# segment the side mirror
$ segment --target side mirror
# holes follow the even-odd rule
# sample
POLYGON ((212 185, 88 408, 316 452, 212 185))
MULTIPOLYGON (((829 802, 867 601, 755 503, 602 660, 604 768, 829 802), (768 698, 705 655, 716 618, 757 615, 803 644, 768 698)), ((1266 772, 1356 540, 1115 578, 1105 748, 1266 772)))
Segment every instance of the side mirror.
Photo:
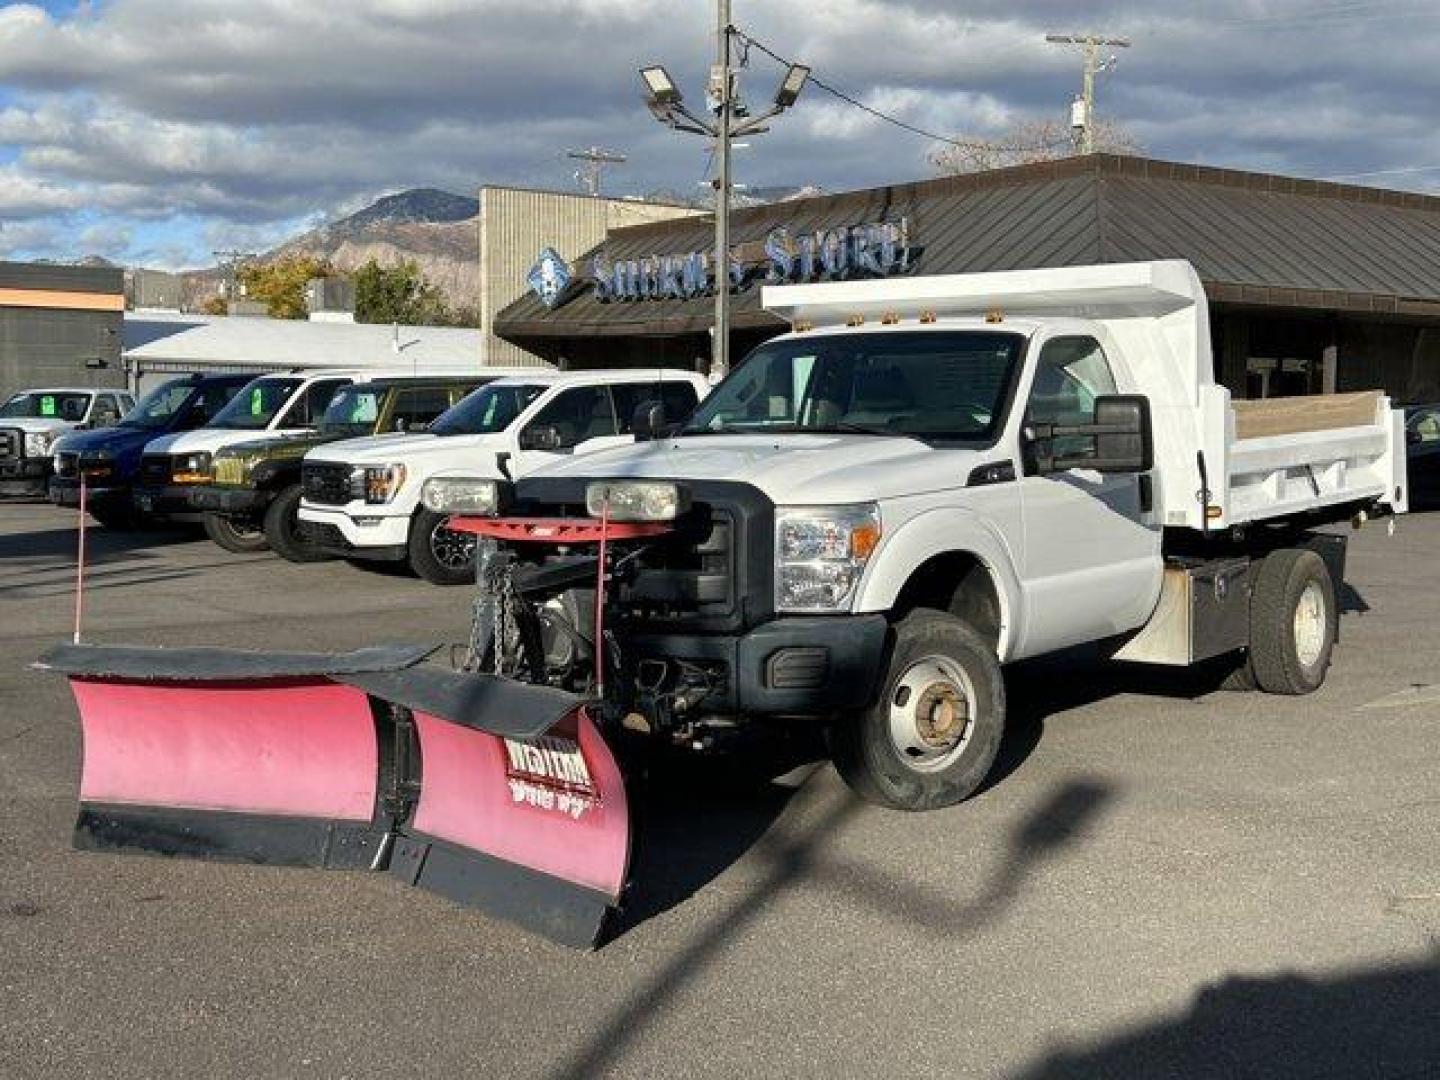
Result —
POLYGON ((636 441, 647 441, 662 437, 668 433, 668 423, 663 402, 659 400, 650 400, 641 403, 636 409, 632 418, 631 428, 636 441))
POLYGON ((1036 473, 1042 474, 1076 468, 1090 469, 1102 473, 1138 473, 1147 471, 1153 467, 1153 435, 1148 400, 1144 395, 1107 395, 1096 398, 1093 423, 1069 425, 1037 424, 1028 430, 1036 473), (1055 440, 1076 437, 1094 439, 1093 452, 1077 454, 1055 455, 1054 448, 1055 440))
POLYGON ((559 430, 552 426, 541 425, 530 427, 521 433, 519 440, 520 449, 553 452, 557 452, 563 448, 563 441, 559 430))

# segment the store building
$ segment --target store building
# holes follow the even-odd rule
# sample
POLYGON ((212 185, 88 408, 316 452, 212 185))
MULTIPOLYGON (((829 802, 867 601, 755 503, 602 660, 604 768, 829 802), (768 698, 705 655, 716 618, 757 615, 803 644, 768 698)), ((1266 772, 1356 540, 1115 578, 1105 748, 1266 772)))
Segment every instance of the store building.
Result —
POLYGON ((124 387, 125 381, 120 362, 122 321, 125 304, 123 274, 120 268, 0 262, 0 401, 23 388, 47 386, 89 386, 124 387))
MULTIPOLYGON (((786 329, 760 306, 760 287, 767 279, 826 280, 839 276, 960 273, 1175 258, 1193 262, 1210 297, 1217 375, 1237 396, 1260 397, 1384 387, 1399 401, 1440 400, 1440 197, 1112 155, 1093 156, 780 203, 732 213, 733 356, 786 329)), ((709 290, 714 218, 706 216, 613 229, 582 257, 550 268, 551 287, 533 290, 495 316, 497 336, 561 366, 694 365, 709 358, 714 296, 709 290)))

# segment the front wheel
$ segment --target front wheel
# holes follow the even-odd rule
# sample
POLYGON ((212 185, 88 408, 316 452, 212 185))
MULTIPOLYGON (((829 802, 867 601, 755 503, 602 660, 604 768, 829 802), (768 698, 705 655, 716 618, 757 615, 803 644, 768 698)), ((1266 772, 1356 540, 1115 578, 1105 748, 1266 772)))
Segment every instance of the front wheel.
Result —
POLYGON ((1005 697, 1003 678, 996 655, 983 639, 959 618, 937 611, 917 610, 894 626, 894 642, 882 692, 873 706, 841 717, 832 730, 832 754, 838 771, 852 789, 870 802, 909 811, 936 809, 958 803, 973 794, 984 781, 996 759, 1004 729, 1005 697))
POLYGON ((462 585, 475 581, 476 536, 446 528, 449 514, 438 514, 423 508, 417 510, 410 529, 409 546, 409 558, 412 569, 426 581, 439 585, 462 585))
POLYGON ((229 517, 214 513, 206 513, 204 517, 204 529, 208 537, 221 548, 234 553, 253 553, 266 550, 269 546, 264 534, 258 524, 242 518, 229 517))
POLYGON ((263 525, 266 538, 272 550, 291 563, 307 563, 327 560, 332 557, 311 543, 300 531, 298 514, 302 493, 300 485, 292 484, 279 492, 272 500, 265 513, 263 525))

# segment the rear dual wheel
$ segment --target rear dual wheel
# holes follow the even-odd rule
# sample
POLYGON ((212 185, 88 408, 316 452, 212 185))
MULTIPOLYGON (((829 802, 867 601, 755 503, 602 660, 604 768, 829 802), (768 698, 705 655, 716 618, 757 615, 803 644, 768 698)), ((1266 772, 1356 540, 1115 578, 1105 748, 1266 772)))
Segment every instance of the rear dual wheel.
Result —
POLYGON ((831 751, 838 771, 852 789, 869 801, 892 808, 915 811, 934 809, 958 803, 973 794, 985 780, 997 756, 1004 727, 1005 695, 1001 669, 993 649, 962 620, 940 611, 916 610, 897 623, 883 690, 873 707, 841 717, 831 730, 831 751))
POLYGON ((1268 553, 1257 568, 1252 585, 1249 620, 1250 646, 1245 656, 1226 677, 1221 688, 1229 690, 1263 690, 1272 694, 1296 696, 1312 693, 1324 683, 1338 633, 1338 612, 1335 583, 1323 559, 1311 549, 1285 548, 1268 553))

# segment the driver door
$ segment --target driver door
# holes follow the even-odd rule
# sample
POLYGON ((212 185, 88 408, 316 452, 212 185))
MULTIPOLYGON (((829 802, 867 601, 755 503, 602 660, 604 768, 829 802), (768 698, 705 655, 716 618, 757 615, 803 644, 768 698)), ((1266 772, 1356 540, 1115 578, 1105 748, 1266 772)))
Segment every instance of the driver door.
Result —
MULTIPOLYGON (((1099 472, 1082 466, 1038 476, 1030 449, 1022 444, 1023 477, 1020 484, 1024 533, 1025 632, 1022 655, 1033 655, 1131 630, 1143 624, 1154 608, 1162 575, 1161 531, 1148 505, 1148 476, 1099 472)), ((1077 424, 1093 422, 1095 398, 1117 392, 1112 372, 1100 343, 1087 335, 1053 337, 1041 345, 1024 413, 1024 428, 1036 423, 1077 424)), ((1055 456, 1081 457, 1094 454, 1094 437, 1075 436, 1055 439, 1055 456)))

